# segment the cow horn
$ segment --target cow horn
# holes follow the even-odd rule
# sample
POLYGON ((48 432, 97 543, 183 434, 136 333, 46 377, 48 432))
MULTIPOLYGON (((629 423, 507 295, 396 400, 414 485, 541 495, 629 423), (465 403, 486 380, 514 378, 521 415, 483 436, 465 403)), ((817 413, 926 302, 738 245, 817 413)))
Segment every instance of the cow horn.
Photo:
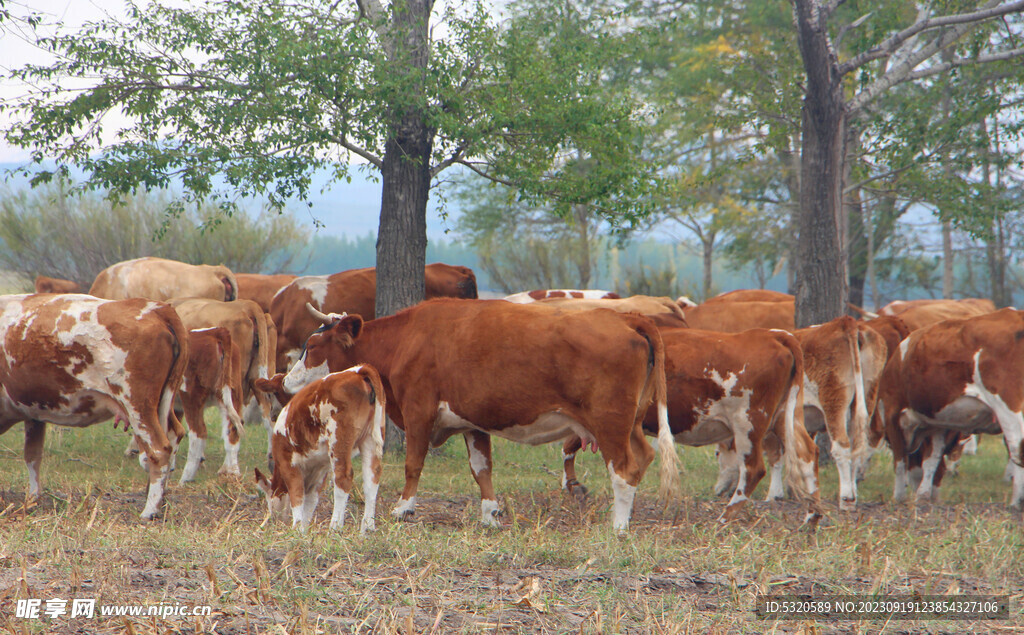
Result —
POLYGON ((347 313, 337 314, 338 313, 325 314, 317 309, 308 302, 307 301, 306 306, 311 315, 324 324, 329 325, 341 320, 343 318, 347 316, 347 313))

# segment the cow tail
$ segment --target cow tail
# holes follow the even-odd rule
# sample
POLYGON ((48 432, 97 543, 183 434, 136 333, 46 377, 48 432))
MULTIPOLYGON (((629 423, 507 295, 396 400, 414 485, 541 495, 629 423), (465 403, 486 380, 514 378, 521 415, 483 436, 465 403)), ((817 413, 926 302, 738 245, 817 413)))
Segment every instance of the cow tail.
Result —
POLYGON ((866 402, 864 374, 862 365, 861 350, 864 344, 864 339, 857 322, 850 319, 847 325, 847 338, 850 344, 854 368, 854 412, 851 418, 849 434, 851 447, 851 457, 856 465, 859 460, 863 458, 867 450, 867 438, 869 422, 866 402))
MULTIPOLYGON (((373 416, 369 433, 372 435, 376 455, 380 456, 383 451, 384 442, 386 397, 380 376, 374 367, 363 363, 358 372, 369 385, 370 391, 369 398, 373 406, 373 416)), ((367 456, 364 460, 368 460, 367 456)))
MULTIPOLYGON (((804 472, 805 466, 801 465, 799 453, 800 449, 800 441, 797 437, 797 426, 804 428, 803 404, 804 400, 804 365, 802 349, 795 337, 785 331, 774 331, 777 340, 789 350, 793 360, 790 382, 784 413, 785 436, 784 441, 784 464, 786 475, 786 483, 792 493, 801 500, 811 498, 811 490, 805 478, 804 472)), ((811 459, 816 467, 817 461, 817 448, 815 445, 812 450, 815 454, 811 459)), ((809 438, 805 430, 804 436, 809 438)))
POLYGON ((257 353, 255 361, 257 368, 254 377, 250 366, 250 379, 258 378, 269 379, 270 375, 270 357, 271 353, 268 349, 268 329, 266 321, 266 315, 261 308, 250 312, 250 317, 253 327, 253 348, 257 353))
POLYGON ((237 280, 233 273, 229 273, 225 278, 230 288, 230 293, 231 297, 226 299, 226 301, 233 301, 239 299, 239 292, 237 280))
MULTIPOLYGON (((667 384, 665 366, 665 352, 663 340, 656 326, 648 319, 634 321, 634 327, 639 334, 647 340, 649 347, 649 368, 648 381, 654 379, 654 401, 657 409, 658 421, 657 446, 661 459, 661 468, 659 488, 659 496, 664 500, 672 500, 678 497, 680 485, 680 462, 675 448, 675 444, 668 419, 667 398, 667 384)), ((648 404, 638 404, 642 409, 636 425, 642 425, 643 414, 649 406, 648 404)))
MULTIPOLYGON (((174 398, 184 376, 189 357, 189 341, 188 332, 175 310, 166 305, 158 309, 172 337, 172 348, 173 360, 163 388, 158 406, 158 415, 161 422, 168 426, 169 433, 174 422, 168 417, 178 418, 173 414, 172 406, 174 398)), ((179 422, 177 426, 185 431, 179 422)))

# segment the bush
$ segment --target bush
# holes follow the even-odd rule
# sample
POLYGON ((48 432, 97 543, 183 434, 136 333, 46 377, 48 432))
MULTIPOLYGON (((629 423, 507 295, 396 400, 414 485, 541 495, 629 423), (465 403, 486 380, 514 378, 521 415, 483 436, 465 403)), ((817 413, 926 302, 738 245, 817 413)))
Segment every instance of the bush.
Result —
POLYGON ((238 272, 276 272, 289 270, 309 238, 309 231, 301 226, 290 216, 264 210, 256 216, 241 211, 227 217, 215 206, 185 209, 177 216, 167 215, 172 200, 166 192, 130 196, 117 205, 97 194, 70 194, 66 185, 56 183, 36 189, 4 192, 0 201, 0 267, 32 280, 38 274, 73 280, 87 290, 98 272, 114 263, 143 256, 155 256, 197 264, 223 264, 238 272))

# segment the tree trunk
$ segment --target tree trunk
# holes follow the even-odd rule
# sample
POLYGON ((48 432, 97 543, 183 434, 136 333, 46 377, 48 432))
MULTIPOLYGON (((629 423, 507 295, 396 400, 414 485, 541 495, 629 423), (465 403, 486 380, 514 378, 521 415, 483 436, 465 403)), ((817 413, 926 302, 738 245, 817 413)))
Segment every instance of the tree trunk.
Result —
MULTIPOLYGON (((867 237, 872 229, 865 222, 864 210, 859 188, 855 188, 843 197, 844 213, 849 241, 847 249, 849 281, 848 302, 856 307, 864 307, 864 288, 867 276, 868 258, 867 237)), ((847 129, 847 140, 844 176, 844 181, 851 181, 851 171, 859 146, 859 133, 852 126, 847 129)))
MULTIPOLYGON (((391 61, 396 76, 406 81, 407 91, 401 107, 397 105, 389 112, 390 134, 386 142, 381 171, 382 196, 376 258, 377 283, 375 308, 377 317, 387 316, 423 300, 425 292, 424 274, 426 242, 426 212, 430 183, 430 163, 433 135, 423 118, 423 80, 429 55, 428 28, 432 0, 406 0, 393 6, 391 30, 391 61)), ((391 451, 401 446, 402 433, 389 420, 385 446, 391 451)))
POLYGON ((942 221, 942 228, 943 269, 942 298, 952 298, 954 291, 954 254, 952 244, 952 227, 950 221, 942 221))
POLYGON ((702 241, 703 276, 702 287, 703 301, 708 300, 712 295, 713 275, 712 271, 714 247, 715 233, 711 231, 702 241))
POLYGON ((795 0, 794 4, 798 31, 798 38, 807 78, 807 85, 802 110, 801 189, 796 271, 796 324, 797 328, 825 322, 844 314, 847 295, 846 263, 842 219, 842 173, 845 145, 844 140, 845 106, 837 59, 831 45, 819 3, 815 0, 795 0))

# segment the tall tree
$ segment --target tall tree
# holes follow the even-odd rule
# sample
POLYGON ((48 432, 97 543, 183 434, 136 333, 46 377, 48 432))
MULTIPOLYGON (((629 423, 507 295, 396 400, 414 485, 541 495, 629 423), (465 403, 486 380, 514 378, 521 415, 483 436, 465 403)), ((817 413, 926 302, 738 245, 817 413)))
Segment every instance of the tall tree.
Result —
MULTIPOLYGON (((843 313, 846 296, 845 218, 842 197, 847 122, 896 86, 927 79, 966 65, 1006 61, 1024 55, 1024 48, 1018 47, 1020 20, 1003 20, 1007 33, 1004 37, 979 39, 980 47, 945 62, 933 59, 983 25, 1024 9, 1024 1, 985 0, 972 10, 942 15, 934 6, 920 5, 913 23, 840 62, 828 22, 844 0, 793 0, 798 40, 807 80, 803 108, 803 131, 799 241, 797 253, 797 326, 804 326, 829 320, 843 313)), ((835 34, 845 33, 873 20, 868 12, 836 29, 835 34)))
POLYGON ((432 0, 354 1, 213 0, 183 7, 129 5, 127 16, 44 35, 40 25, 38 45, 55 57, 53 62, 26 65, 10 74, 27 85, 27 96, 4 105, 16 121, 4 130, 8 142, 31 150, 34 161, 55 160, 63 171, 76 164, 88 173, 88 185, 126 194, 140 188, 180 186, 188 203, 213 196, 229 212, 239 196, 264 195, 277 207, 290 197, 307 198, 314 171, 325 167, 344 180, 355 157, 381 172, 382 185, 381 223, 378 238, 378 314, 385 315, 422 298, 426 208, 430 185, 443 170, 460 164, 493 179, 517 186, 527 196, 548 199, 563 213, 583 201, 616 224, 629 224, 646 211, 639 195, 648 188, 650 165, 637 159, 643 125, 632 93, 607 89, 607 67, 624 57, 621 20, 581 3, 535 0, 499 27, 481 2, 448 4, 437 10, 432 0), (123 124, 108 115, 120 112, 128 118, 123 124))

